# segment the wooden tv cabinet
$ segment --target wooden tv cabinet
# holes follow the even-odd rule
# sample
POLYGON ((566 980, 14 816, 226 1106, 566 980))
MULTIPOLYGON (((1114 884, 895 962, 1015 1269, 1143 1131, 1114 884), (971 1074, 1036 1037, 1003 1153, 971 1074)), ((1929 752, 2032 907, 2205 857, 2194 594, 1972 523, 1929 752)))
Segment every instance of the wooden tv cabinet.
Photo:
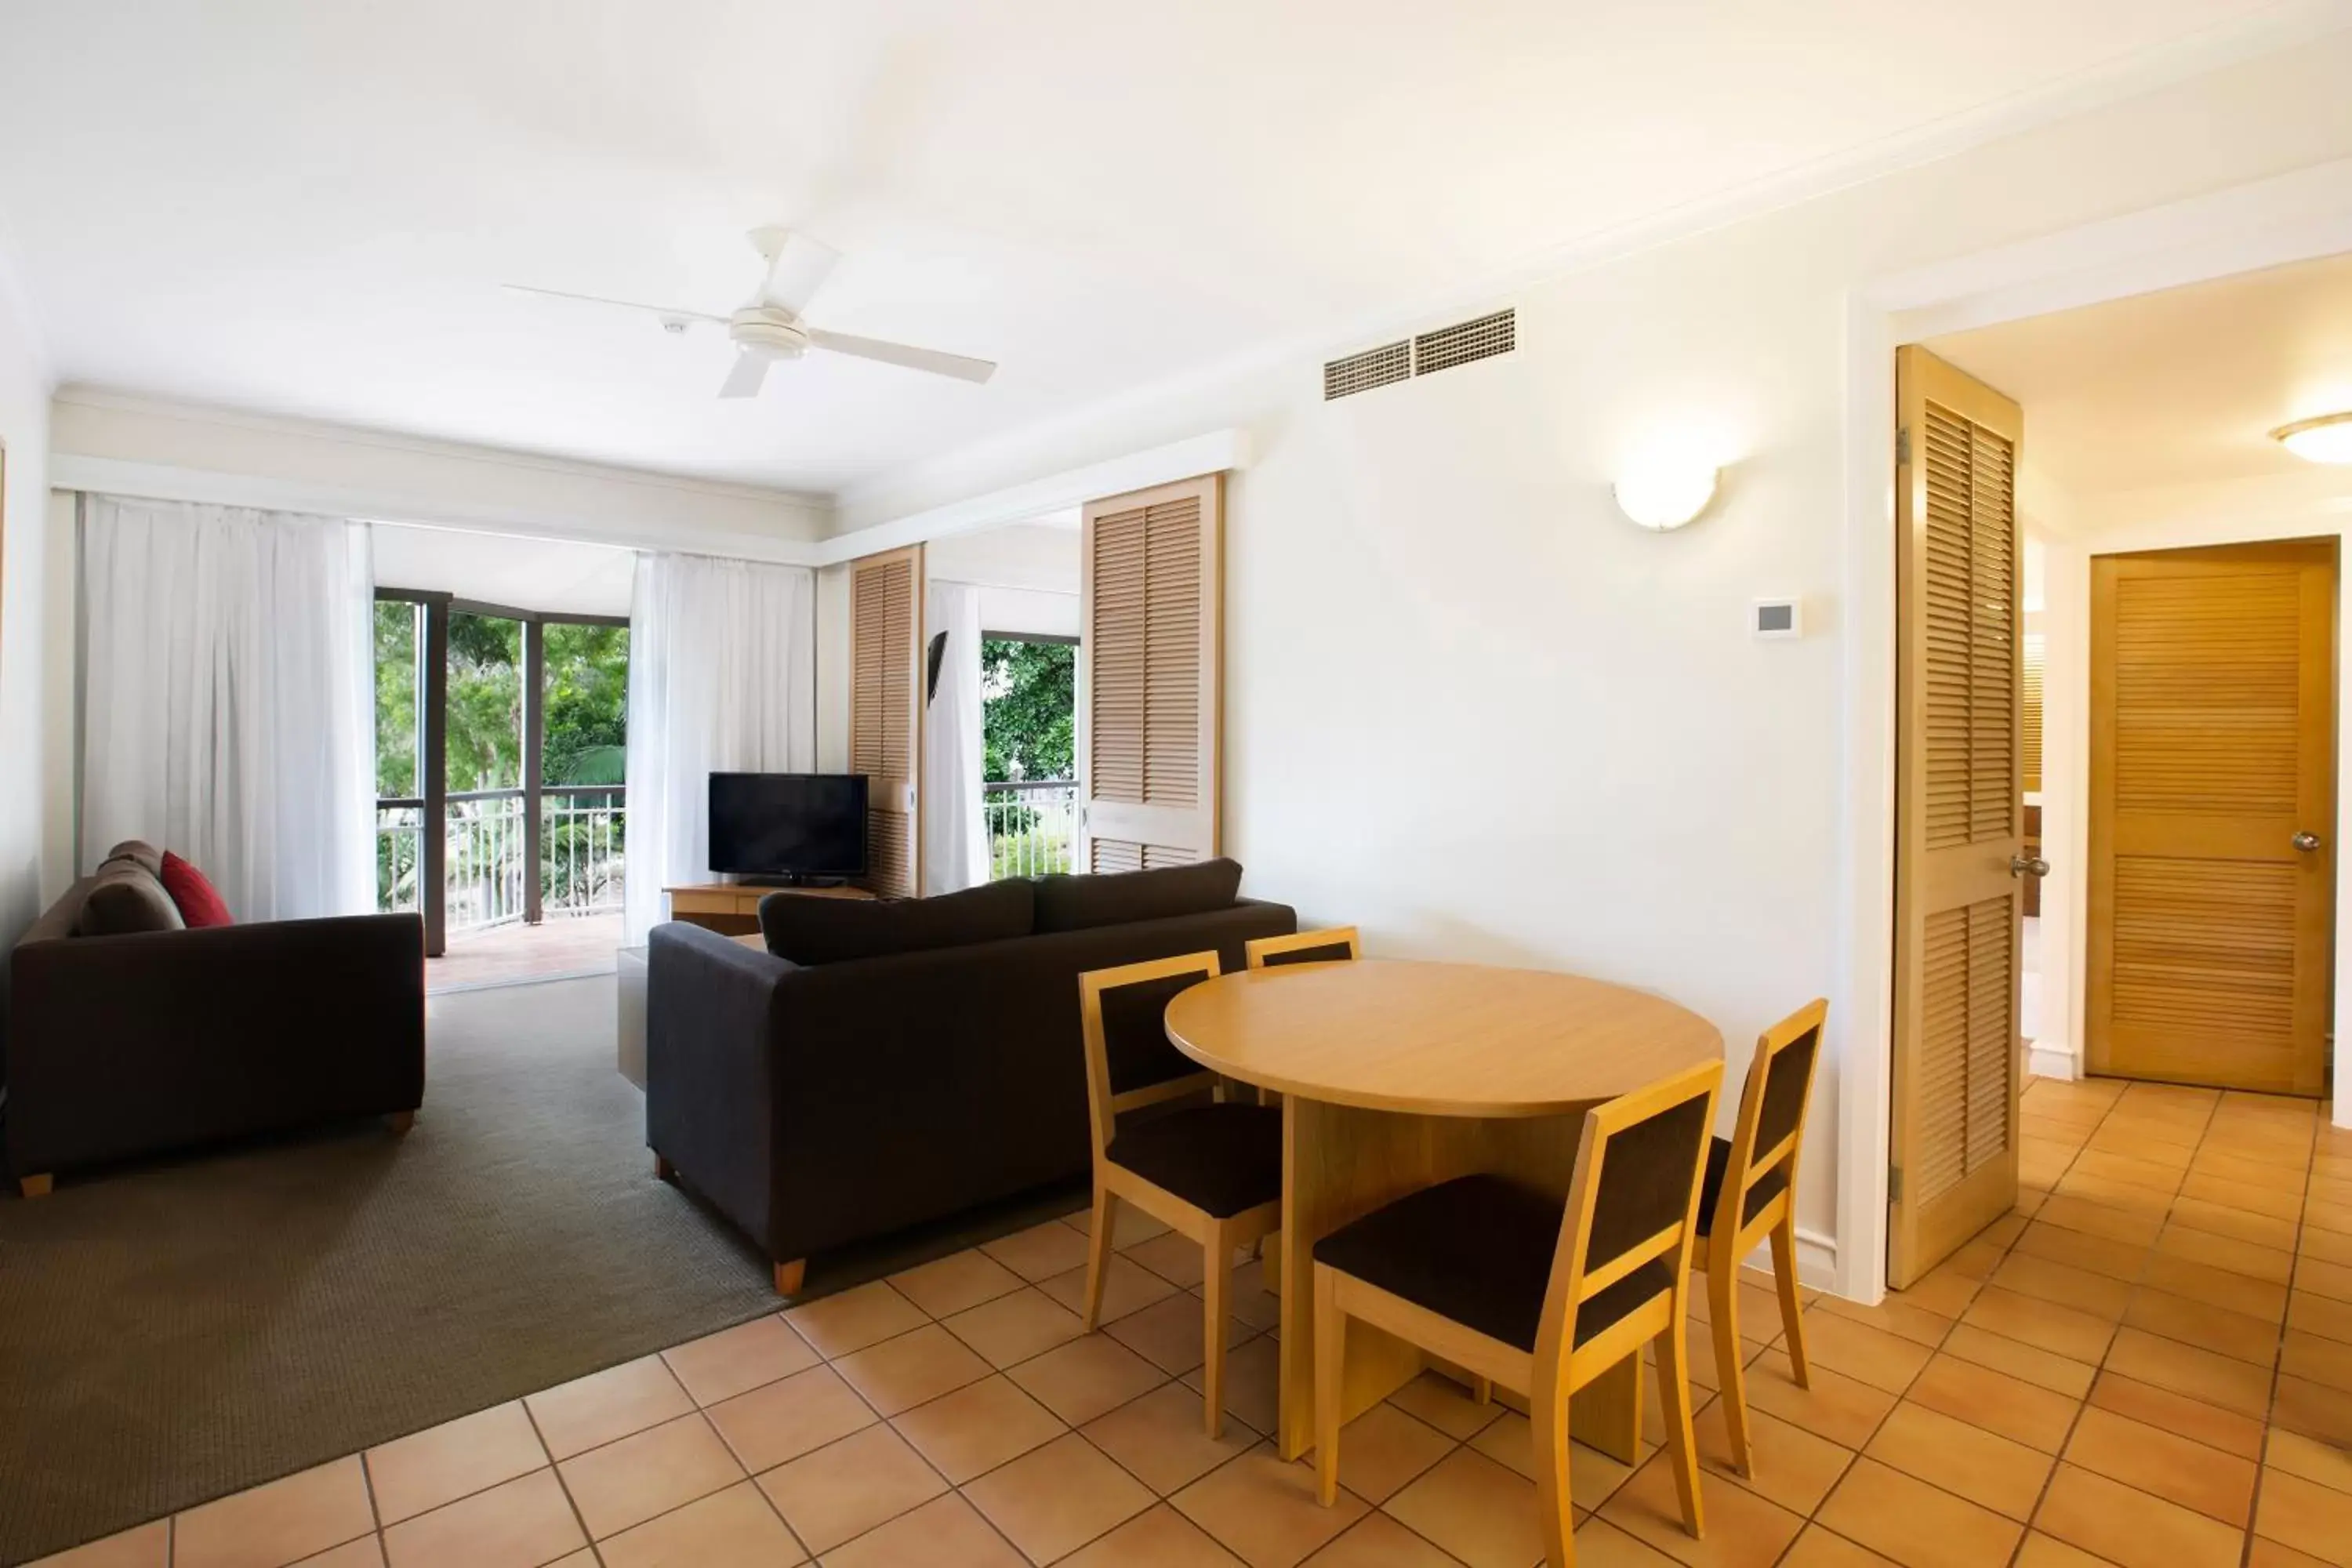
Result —
POLYGON ((740 883, 720 883, 666 887, 671 919, 696 924, 732 936, 751 933, 758 930, 757 909, 761 900, 772 892, 814 898, 871 900, 877 896, 868 889, 848 886, 819 887, 772 886, 740 883))

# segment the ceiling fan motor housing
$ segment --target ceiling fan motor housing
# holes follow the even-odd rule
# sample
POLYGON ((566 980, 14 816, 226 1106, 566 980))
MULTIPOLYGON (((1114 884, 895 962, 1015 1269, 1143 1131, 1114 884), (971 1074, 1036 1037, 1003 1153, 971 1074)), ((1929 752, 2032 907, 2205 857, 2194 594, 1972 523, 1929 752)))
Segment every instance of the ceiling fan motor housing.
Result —
POLYGON ((779 359, 800 359, 811 345, 808 333, 791 312, 771 306, 752 306, 738 311, 730 320, 730 339, 746 349, 755 349, 779 359))

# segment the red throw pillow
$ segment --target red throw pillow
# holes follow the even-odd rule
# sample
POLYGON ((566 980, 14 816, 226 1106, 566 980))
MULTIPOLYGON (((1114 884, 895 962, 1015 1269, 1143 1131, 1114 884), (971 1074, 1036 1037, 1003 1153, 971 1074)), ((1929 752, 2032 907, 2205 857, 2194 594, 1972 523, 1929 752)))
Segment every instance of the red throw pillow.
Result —
POLYGON ((163 854, 160 879, 188 928, 221 927, 234 924, 232 915, 217 891, 203 873, 186 860, 167 850, 163 854))

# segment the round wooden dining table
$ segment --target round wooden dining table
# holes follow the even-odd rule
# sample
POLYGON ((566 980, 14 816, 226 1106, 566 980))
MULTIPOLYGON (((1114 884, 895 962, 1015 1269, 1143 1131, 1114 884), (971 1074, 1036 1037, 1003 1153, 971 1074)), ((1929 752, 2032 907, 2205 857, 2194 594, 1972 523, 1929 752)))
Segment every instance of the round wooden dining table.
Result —
MULTIPOLYGON (((1723 1053, 1720 1032, 1704 1018, 1666 999, 1578 975, 1531 970, 1391 959, 1280 965, 1226 974, 1180 993, 1166 1009, 1166 1033, 1179 1050, 1221 1076, 1281 1093, 1284 1114, 1284 1215, 1274 1276, 1281 1290, 1279 1447, 1287 1459, 1313 1446, 1314 1371, 1311 1274, 1315 1243, 1341 1226, 1413 1191, 1472 1173, 1495 1173, 1564 1196, 1569 1188, 1586 1110, 1723 1053)), ((1638 1355, 1576 1394, 1571 1422, 1577 1436, 1628 1464, 1637 1460, 1641 1415, 1638 1355)), ((1342 1421, 1370 1408, 1423 1369, 1423 1352, 1365 1324, 1347 1335, 1342 1421)))

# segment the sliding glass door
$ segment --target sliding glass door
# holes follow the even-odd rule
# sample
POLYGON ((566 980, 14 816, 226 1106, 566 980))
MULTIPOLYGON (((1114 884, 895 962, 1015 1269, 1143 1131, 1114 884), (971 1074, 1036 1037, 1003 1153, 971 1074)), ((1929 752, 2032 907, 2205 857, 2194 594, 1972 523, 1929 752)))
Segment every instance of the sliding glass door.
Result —
POLYGON ((375 626, 378 781, 378 907, 423 912, 429 954, 439 955, 451 939, 501 926, 537 925, 546 919, 619 911, 625 856, 625 754, 628 632, 625 620, 554 615, 467 602, 444 595, 381 590, 375 626))

